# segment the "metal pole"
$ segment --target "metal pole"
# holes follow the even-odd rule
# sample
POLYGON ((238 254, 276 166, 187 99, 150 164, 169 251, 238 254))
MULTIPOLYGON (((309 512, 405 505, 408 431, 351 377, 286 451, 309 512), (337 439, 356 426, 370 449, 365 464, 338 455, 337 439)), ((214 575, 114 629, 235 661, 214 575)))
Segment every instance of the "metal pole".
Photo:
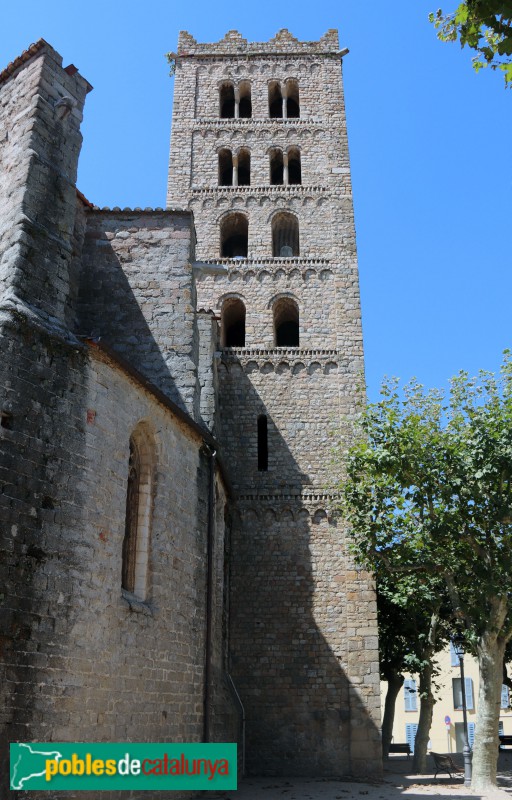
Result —
POLYGON ((467 709, 466 700, 463 655, 459 655, 459 659, 461 679, 461 687, 463 714, 464 744, 463 749, 464 771, 464 784, 467 788, 471 786, 472 772, 472 756, 468 738, 467 709))

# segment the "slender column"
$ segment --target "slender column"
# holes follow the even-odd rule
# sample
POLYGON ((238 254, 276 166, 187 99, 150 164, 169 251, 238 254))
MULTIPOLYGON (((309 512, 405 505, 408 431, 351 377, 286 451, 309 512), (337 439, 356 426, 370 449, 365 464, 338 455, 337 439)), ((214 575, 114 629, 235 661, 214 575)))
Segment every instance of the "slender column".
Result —
POLYGON ((233 174, 232 185, 234 186, 238 186, 238 155, 233 155, 233 174))
POLYGON ((287 93, 286 86, 282 88, 282 115, 283 119, 287 119, 287 93))
POLYGON ((235 106, 235 110, 234 115, 235 119, 239 119, 239 112, 240 96, 240 92, 238 87, 235 87, 234 90, 235 106))
POLYGON ((284 152, 283 153, 283 184, 288 187, 289 182, 289 178, 288 157, 288 153, 284 152))

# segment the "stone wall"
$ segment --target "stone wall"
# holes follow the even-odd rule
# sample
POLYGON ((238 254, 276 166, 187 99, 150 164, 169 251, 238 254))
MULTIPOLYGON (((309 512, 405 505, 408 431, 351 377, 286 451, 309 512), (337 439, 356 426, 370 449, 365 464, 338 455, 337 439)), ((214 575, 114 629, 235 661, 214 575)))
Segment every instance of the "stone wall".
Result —
POLYGON ((232 526, 230 651, 233 676, 247 711, 247 766, 252 773, 337 775, 380 772, 378 654, 375 593, 371 576, 355 570, 346 550, 344 530, 329 516, 333 434, 342 426, 346 435, 354 418, 363 369, 362 337, 350 170, 337 35, 331 31, 317 43, 299 43, 285 30, 267 43, 249 43, 232 30, 221 42, 200 45, 187 34, 181 34, 177 57, 168 199, 171 204, 186 196, 194 215, 197 234, 197 257, 203 266, 221 264, 228 272, 211 276, 204 268, 197 277, 198 306, 213 310, 223 324, 223 312, 234 299, 242 301, 246 310, 244 347, 223 348, 218 365, 219 397, 218 434, 235 498, 232 526), (300 150, 302 184, 286 186, 270 185, 270 151, 294 146, 300 150), (242 146, 251 152, 250 186, 219 186, 219 150, 229 148, 235 156, 242 146), (272 219, 280 211, 295 213, 299 228, 299 253, 292 257, 273 257, 272 219), (251 84, 252 117, 220 119, 219 89, 226 81, 251 84), (300 118, 269 119, 269 82, 277 80, 284 86, 289 78, 298 82, 300 118), (234 211, 248 219, 248 257, 222 258, 221 228, 224 218, 234 211), (295 300, 299 310, 299 346, 276 347, 274 310, 279 299, 295 300), (258 416, 268 417, 268 468, 258 465, 258 416))
POLYGON ((196 298, 191 266, 194 233, 189 212, 155 211, 151 212, 89 211, 82 260, 78 330, 86 336, 99 337, 135 366, 173 400, 198 420, 200 401, 197 367, 198 361, 198 334, 195 319, 196 298))

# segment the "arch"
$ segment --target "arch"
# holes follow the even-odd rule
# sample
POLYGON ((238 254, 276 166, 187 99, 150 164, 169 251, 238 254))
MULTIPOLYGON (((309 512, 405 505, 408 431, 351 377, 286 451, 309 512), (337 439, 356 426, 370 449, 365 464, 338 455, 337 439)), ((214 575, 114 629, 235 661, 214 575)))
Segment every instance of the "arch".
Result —
POLYGON ((220 255, 224 258, 246 258, 248 251, 248 222, 247 218, 244 214, 237 212, 230 212, 222 219, 220 227, 220 255))
POLYGON ((241 81, 239 85, 239 118, 252 118, 251 85, 249 81, 241 81))
POLYGON ((290 147, 288 150, 288 183, 291 185, 299 185, 302 183, 301 172, 301 155, 298 147, 290 147))
POLYGON ((277 212, 272 219, 272 243, 273 257, 296 257, 300 255, 299 244, 299 227, 298 218, 293 214, 289 212, 277 212))
POLYGON ((263 414, 258 416, 257 423, 257 447, 258 471, 268 471, 268 429, 267 416, 263 414))
POLYGON ((245 347, 245 335, 246 309, 242 300, 237 297, 229 297, 224 302, 222 306, 221 317, 221 343, 222 347, 245 347))
POLYGON ((218 182, 219 186, 233 186, 233 158, 231 150, 227 148, 222 148, 218 154, 218 182))
POLYGON ((299 308, 295 299, 289 296, 285 296, 277 299, 273 307, 274 331, 274 342, 276 347, 298 347, 300 342, 299 331, 299 308))
POLYGON ((299 86, 296 79, 287 79, 285 83, 286 89, 286 115, 288 119, 296 118, 300 118, 299 86))
POLYGON ((233 82, 226 81, 221 84, 219 88, 219 112, 221 118, 235 118, 235 94, 233 82))
POLYGON ((283 118, 283 103, 281 87, 279 81, 269 81, 268 90, 269 114, 270 118, 283 118))
POLYGON ((280 148, 272 148, 269 153, 270 157, 270 185, 283 185, 284 181, 284 168, 283 153, 280 148))
POLYGON ((125 530, 122 548, 122 569, 121 584, 123 589, 142 600, 146 599, 148 591, 148 570, 151 526, 153 485, 155 454, 154 440, 146 423, 140 422, 133 431, 129 441, 129 454, 125 522, 125 530))
POLYGON ((251 157, 250 150, 247 148, 240 148, 238 155, 238 186, 250 186, 251 157))

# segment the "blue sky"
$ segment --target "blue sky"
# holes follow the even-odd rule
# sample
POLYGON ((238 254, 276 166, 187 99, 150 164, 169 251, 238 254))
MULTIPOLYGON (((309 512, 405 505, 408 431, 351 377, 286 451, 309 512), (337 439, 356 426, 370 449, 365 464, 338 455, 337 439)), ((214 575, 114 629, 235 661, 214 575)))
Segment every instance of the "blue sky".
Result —
POLYGON ((43 36, 62 54, 64 65, 73 62, 94 87, 87 101, 83 130, 84 138, 78 185, 90 200, 101 206, 164 206, 173 90, 163 53, 176 48, 178 30, 186 29, 201 41, 216 41, 234 27, 251 40, 266 40, 284 26, 301 39, 318 39, 330 26, 340 29, 340 45, 351 49, 343 64, 360 270, 367 378, 370 398, 375 399, 383 375, 415 376, 428 386, 445 386, 448 378, 462 368, 474 371, 499 367, 502 350, 512 344, 511 328, 512 90, 505 91, 501 77, 487 70, 476 76, 470 67, 471 51, 439 42, 427 18, 437 0, 383 2, 350 0, 283 3, 261 0, 253 4, 218 2, 124 2, 44 3, 28 1, 3 8, 0 35, 0 63, 2 68, 32 42, 43 36))

